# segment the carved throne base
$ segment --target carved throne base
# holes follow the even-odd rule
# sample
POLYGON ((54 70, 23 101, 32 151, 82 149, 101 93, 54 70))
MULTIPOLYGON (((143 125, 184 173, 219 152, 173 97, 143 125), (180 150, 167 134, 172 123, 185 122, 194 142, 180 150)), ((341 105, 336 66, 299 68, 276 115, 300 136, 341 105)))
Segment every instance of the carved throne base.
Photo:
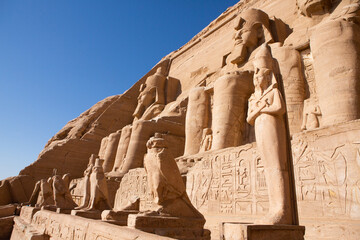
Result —
POLYGON ((136 214, 140 211, 136 210, 126 210, 120 211, 108 210, 104 210, 101 215, 101 217, 102 221, 103 221, 121 226, 127 226, 128 219, 128 215, 131 214, 136 214))
POLYGON ((199 218, 194 218, 158 216, 148 216, 141 214, 130 214, 127 221, 128 223, 128 227, 135 228, 146 232, 153 233, 158 235, 163 236, 179 239, 188 240, 210 240, 210 231, 203 228, 206 220, 199 218))
POLYGON ((225 222, 221 224, 222 238, 220 239, 229 240, 291 240, 304 240, 305 228, 304 226, 288 225, 259 225, 240 223, 225 222))

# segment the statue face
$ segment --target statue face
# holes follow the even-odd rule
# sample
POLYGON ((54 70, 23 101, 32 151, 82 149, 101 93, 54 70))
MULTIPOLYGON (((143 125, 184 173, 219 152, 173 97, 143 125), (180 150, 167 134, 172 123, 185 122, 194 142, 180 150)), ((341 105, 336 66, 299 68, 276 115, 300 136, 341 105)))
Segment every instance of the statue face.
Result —
POLYGON ((250 24, 246 24, 236 33, 235 38, 235 45, 243 45, 248 47, 252 47, 257 46, 258 42, 258 33, 259 29, 261 26, 261 24, 253 24, 255 25, 250 24))
POLYGON ((321 14, 325 12, 330 6, 331 5, 331 1, 329 0, 297 0, 297 4, 302 13, 306 15, 307 16, 311 16, 317 14, 321 14))
POLYGON ((254 76, 254 85, 255 87, 259 87, 263 89, 265 89, 269 86, 271 78, 270 71, 271 70, 257 69, 254 76))

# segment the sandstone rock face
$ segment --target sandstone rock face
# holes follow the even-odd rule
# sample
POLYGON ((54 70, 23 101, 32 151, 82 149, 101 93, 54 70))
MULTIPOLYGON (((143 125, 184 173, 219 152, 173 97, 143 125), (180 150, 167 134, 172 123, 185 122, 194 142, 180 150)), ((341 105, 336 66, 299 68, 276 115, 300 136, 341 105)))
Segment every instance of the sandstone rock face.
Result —
MULTIPOLYGON (((163 136, 168 146, 160 148, 175 157, 183 179, 186 179, 186 193, 192 204, 206 219, 205 228, 210 230, 212 239, 231 239, 235 233, 243 230, 264 237, 264 231, 270 231, 272 238, 277 239, 277 234, 296 234, 296 239, 303 239, 304 230, 306 239, 357 239, 360 234, 360 205, 359 201, 360 151, 359 145, 360 125, 360 2, 356 0, 287 0, 249 0, 240 2, 227 10, 181 48, 164 57, 154 68, 125 93, 104 99, 69 123, 49 141, 35 162, 21 171, 23 175, 0 182, 0 204, 28 201, 35 181, 49 178, 55 167, 59 174, 71 173, 74 178, 82 177, 91 154, 98 154, 104 161, 105 176, 118 186, 113 210, 106 212, 104 220, 118 219, 123 224, 151 231, 157 228, 148 222, 169 226, 177 237, 187 225, 177 216, 175 221, 170 221, 171 216, 142 216, 130 214, 124 210, 143 212, 156 209, 155 202, 173 195, 177 200, 185 193, 178 175, 174 185, 154 181, 173 174, 173 168, 160 175, 158 167, 160 161, 170 165, 171 157, 158 156, 145 145, 157 133, 163 136), (240 223, 255 223, 262 219, 269 225, 245 225, 240 223), (122 212, 117 217, 114 211, 122 212), (33 179, 31 184, 25 178, 33 179)), ((86 201, 87 183, 90 176, 85 173, 84 184, 78 184, 74 198, 86 201)), ((56 219, 56 215, 41 212, 31 225, 43 231, 49 227, 39 227, 46 216, 56 219)), ((27 224, 15 218, 14 236, 24 236, 20 229, 27 224)), ((209 235, 202 230, 195 235, 201 239, 208 239, 209 235)), ((183 214, 180 209, 171 207, 171 213, 183 214)), ((71 216, 61 216, 61 221, 71 221, 71 216)), ((197 227, 204 222, 194 222, 197 227)))

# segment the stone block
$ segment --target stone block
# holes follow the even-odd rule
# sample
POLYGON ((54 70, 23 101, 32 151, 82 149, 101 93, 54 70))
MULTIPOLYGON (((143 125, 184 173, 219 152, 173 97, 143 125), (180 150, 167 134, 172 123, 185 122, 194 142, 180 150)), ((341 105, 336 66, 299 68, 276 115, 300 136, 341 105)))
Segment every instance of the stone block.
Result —
POLYGON ((15 217, 14 220, 14 226, 12 231, 10 240, 50 240, 49 235, 47 235, 36 230, 31 224, 26 222, 20 217, 15 217))
POLYGON ((222 229, 222 239, 227 240, 287 240, 304 240, 305 228, 304 226, 286 225, 259 225, 236 223, 229 222, 227 223, 222 223, 221 229, 222 229))
POLYGON ((128 218, 128 227, 139 229, 143 231, 156 234, 161 236, 165 236, 178 239, 195 240, 203 240, 210 239, 210 233, 208 230, 204 230, 203 228, 205 221, 204 219, 192 218, 167 217, 163 216, 150 216, 142 215, 130 214, 128 218))
POLYGON ((41 209, 37 207, 23 206, 21 209, 20 213, 20 217, 23 221, 27 223, 31 223, 32 218, 34 214, 40 210, 41 209))

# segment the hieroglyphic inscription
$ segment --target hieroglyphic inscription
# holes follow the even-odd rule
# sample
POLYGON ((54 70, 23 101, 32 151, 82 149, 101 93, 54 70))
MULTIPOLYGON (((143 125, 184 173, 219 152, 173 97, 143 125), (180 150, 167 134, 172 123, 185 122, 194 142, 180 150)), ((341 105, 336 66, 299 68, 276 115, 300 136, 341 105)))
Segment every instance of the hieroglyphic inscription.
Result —
POLYGON ((249 214, 261 214, 266 211, 266 207, 261 207, 257 207, 259 201, 266 206, 267 198, 265 176, 263 172, 263 166, 256 150, 251 143, 242 147, 234 148, 226 152, 222 151, 208 154, 190 170, 187 176, 187 191, 193 204, 202 212, 207 213, 230 215, 249 214))
POLYGON ((117 191, 115 199, 114 210, 120 210, 135 198, 138 197, 140 198, 140 210, 145 211, 151 209, 153 202, 152 196, 148 190, 147 176, 144 168, 131 169, 127 174, 125 174, 121 181, 119 189, 117 191))
POLYGON ((359 153, 360 144, 356 143, 349 143, 341 144, 327 151, 320 150, 301 140, 294 144, 293 156, 294 160, 297 194, 299 209, 305 214, 312 215, 315 211, 318 216, 330 217, 331 216, 340 216, 360 219, 360 201, 356 198, 359 188, 357 184, 359 181, 360 162, 357 164, 354 157, 359 153), (307 209, 312 209, 308 213, 307 209))

